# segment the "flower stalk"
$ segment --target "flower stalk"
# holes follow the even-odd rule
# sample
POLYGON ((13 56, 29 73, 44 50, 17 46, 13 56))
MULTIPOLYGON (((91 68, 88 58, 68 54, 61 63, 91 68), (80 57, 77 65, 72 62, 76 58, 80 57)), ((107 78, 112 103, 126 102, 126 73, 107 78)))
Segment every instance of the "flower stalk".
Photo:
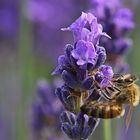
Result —
POLYGON ((111 133, 112 135, 111 130, 112 130, 111 127, 111 120, 104 120, 103 123, 103 132, 104 138, 102 139, 107 140, 112 140, 111 133))

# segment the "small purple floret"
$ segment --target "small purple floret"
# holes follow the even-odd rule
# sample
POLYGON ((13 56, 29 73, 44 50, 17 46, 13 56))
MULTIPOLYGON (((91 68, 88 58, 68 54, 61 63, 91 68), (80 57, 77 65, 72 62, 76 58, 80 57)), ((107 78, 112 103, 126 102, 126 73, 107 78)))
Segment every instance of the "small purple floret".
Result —
POLYGON ((63 31, 72 31, 73 33, 73 34, 75 41, 76 42, 80 40, 90 41, 93 42, 93 43, 95 46, 97 42, 98 44, 99 39, 102 35, 105 36, 109 37, 105 32, 104 34, 103 29, 101 25, 97 23, 97 18, 93 15, 90 13, 86 13, 82 12, 82 15, 73 23, 68 27, 66 28, 62 28, 63 31), (88 25, 90 29, 87 28, 88 25))
POLYGON ((109 85, 109 81, 113 78, 114 73, 113 72, 112 67, 108 66, 102 66, 99 68, 103 70, 102 71, 100 74, 102 77, 103 78, 101 82, 100 83, 101 87, 103 88, 108 86, 109 85))
POLYGON ((81 40, 79 41, 78 41, 76 45, 76 50, 75 48, 72 52, 72 56, 77 60, 77 65, 82 66, 89 63, 94 64, 95 62, 95 60, 94 60, 97 54, 96 55, 95 49, 92 43, 90 42, 88 42, 81 40))

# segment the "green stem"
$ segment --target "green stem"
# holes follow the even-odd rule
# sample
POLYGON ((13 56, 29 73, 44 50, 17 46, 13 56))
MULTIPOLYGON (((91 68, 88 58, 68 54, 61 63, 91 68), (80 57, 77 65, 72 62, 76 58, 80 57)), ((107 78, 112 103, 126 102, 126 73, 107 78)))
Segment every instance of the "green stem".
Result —
POLYGON ((81 98, 79 97, 77 97, 76 106, 76 112, 77 114, 80 110, 81 98))
MULTIPOLYGON (((21 22, 20 20, 21 25, 20 30, 19 47, 18 57, 19 59, 19 65, 21 84, 21 88, 20 86, 21 92, 19 93, 20 95, 20 99, 19 104, 17 107, 16 121, 17 133, 17 139, 22 140, 26 140, 28 139, 28 135, 29 127, 28 129, 29 124, 27 124, 27 111, 29 99, 30 95, 31 97, 31 92, 34 86, 35 78, 35 74, 34 69, 35 71, 34 65, 32 48, 31 35, 31 27, 28 21, 24 18, 23 13, 23 11, 21 10, 21 22)), ((22 6, 21 4, 21 9, 22 9, 22 6)))
POLYGON ((103 125, 103 130, 104 136, 103 140, 112 140, 111 135, 111 121, 109 120, 104 120, 103 125))

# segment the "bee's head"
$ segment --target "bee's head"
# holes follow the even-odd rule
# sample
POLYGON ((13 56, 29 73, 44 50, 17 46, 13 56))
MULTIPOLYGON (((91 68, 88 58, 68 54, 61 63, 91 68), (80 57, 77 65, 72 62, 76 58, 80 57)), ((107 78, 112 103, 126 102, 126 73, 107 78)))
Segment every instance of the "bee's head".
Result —
POLYGON ((137 79, 135 75, 127 74, 125 75, 123 75, 115 76, 113 80, 114 84, 119 87, 126 87, 130 85, 136 81, 137 79))
POLYGON ((135 75, 129 74, 125 75, 124 74, 123 81, 124 79, 124 84, 127 85, 134 83, 137 79, 135 75))

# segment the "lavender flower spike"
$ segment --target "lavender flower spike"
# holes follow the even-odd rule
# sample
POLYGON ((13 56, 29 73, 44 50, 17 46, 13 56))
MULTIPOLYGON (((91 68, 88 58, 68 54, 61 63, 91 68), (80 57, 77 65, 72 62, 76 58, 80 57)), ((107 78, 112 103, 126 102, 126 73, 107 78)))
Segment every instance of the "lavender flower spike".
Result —
POLYGON ((87 140, 94 131, 98 124, 99 120, 90 116, 85 115, 81 107, 87 102, 92 101, 96 101, 100 100, 101 91, 97 90, 96 85, 102 88, 109 86, 109 83, 107 79, 111 80, 114 74, 112 68, 109 66, 104 65, 106 58, 106 52, 104 48, 99 45, 99 41, 101 36, 109 37, 106 33, 102 32, 103 29, 101 25, 97 23, 96 17, 90 13, 82 13, 82 15, 73 23, 67 28, 62 29, 64 30, 68 30, 72 31, 75 40, 74 45, 68 44, 65 46, 64 55, 61 55, 58 59, 58 65, 52 74, 59 74, 64 81, 64 85, 60 88, 57 88, 55 92, 60 101, 67 111, 62 113, 60 118, 61 120, 61 129, 70 139, 75 140, 87 140))
MULTIPOLYGON (((57 99, 54 93, 53 89, 53 85, 48 84, 48 83, 46 80, 42 79, 43 80, 39 80, 37 84, 37 95, 36 99, 33 103, 32 110, 32 128, 33 140, 51 139, 53 135, 53 139, 55 140, 56 138, 57 140, 61 139, 60 131, 58 131, 58 129, 60 126, 57 116, 59 114, 60 114, 63 109, 60 103, 57 102, 57 99), (55 136, 54 133, 57 133, 55 136), (52 103, 53 101, 53 105, 52 103)), ((58 83, 59 85, 59 82, 58 83)))
POLYGON ((111 38, 111 40, 107 38, 102 37, 100 41, 100 45, 104 47, 108 55, 107 59, 108 63, 109 64, 114 68, 116 73, 120 73, 118 72, 124 73, 128 73, 129 70, 127 65, 126 64, 126 68, 121 64, 124 63, 124 55, 126 55, 131 49, 133 44, 132 40, 127 37, 127 35, 133 28, 134 30, 135 24, 133 18, 133 12, 128 8, 126 8, 120 0, 91 0, 91 2, 93 5, 93 9, 89 11, 91 11, 96 15, 100 24, 103 26, 104 30, 111 38), (120 65, 117 64, 121 63, 120 64, 120 65))

